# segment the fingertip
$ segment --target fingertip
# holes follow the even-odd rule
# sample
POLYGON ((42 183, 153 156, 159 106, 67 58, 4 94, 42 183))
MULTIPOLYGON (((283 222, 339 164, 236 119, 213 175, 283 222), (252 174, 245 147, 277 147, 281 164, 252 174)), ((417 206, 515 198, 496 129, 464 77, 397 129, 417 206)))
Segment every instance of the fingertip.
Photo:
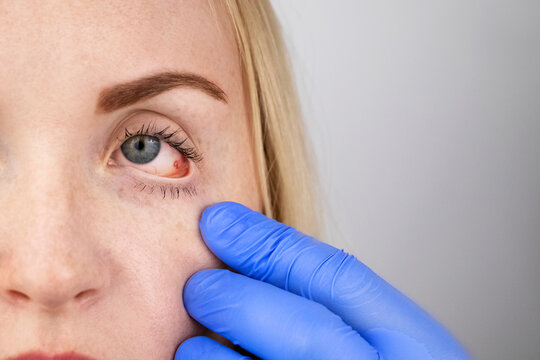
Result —
POLYGON ((235 307, 241 300, 249 290, 249 283, 243 275, 237 274, 225 269, 208 269, 197 273, 191 277, 186 284, 183 294, 183 299, 184 307, 189 315, 195 320, 213 331, 217 331, 215 323, 231 323, 236 320, 230 316, 231 312, 231 307, 235 307))
POLYGON ((189 338, 180 344, 175 353, 174 360, 185 360, 196 359, 195 355, 198 356, 201 351, 205 351, 208 346, 204 336, 197 336, 189 338))
POLYGON ((214 340, 204 336, 195 336, 184 341, 178 348, 175 354, 174 360, 195 360, 204 359, 227 360, 232 360, 247 359, 233 350, 221 344, 214 340))
POLYGON ((193 274, 186 282, 183 289, 183 297, 184 307, 190 312, 193 310, 194 304, 197 304, 196 299, 201 298, 213 291, 218 280, 224 276, 223 272, 229 270, 219 269, 206 269, 193 274))
POLYGON ((219 202, 208 207, 203 211, 200 223, 200 229, 205 239, 211 234, 215 232, 220 232, 220 230, 229 226, 242 216, 253 211, 242 204, 230 201, 222 201, 224 202, 219 202))

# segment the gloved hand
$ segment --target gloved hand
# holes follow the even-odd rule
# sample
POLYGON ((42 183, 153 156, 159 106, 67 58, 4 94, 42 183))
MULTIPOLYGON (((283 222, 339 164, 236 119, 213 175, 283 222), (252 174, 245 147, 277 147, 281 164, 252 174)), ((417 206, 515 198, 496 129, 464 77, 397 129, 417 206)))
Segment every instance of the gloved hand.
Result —
MULTIPOLYGON (((237 203, 223 202, 209 207, 203 212, 200 227, 203 238, 212 252, 240 274, 223 269, 209 269, 198 272, 189 279, 184 288, 184 305, 191 316, 206 327, 230 340, 255 355, 264 359, 307 359, 311 360, 352 359, 379 360, 469 359, 467 353, 445 328, 417 305, 350 254, 315 239, 237 203)), ((188 339, 181 344, 176 353, 175 360, 202 359, 225 360, 247 358, 208 337, 199 336, 188 339)))

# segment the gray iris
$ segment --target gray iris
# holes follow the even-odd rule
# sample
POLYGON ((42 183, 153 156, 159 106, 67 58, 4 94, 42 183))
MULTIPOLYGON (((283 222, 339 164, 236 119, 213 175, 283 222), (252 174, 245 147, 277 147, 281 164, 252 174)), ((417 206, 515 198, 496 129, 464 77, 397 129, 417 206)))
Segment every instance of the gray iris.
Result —
POLYGON ((121 146, 121 150, 124 156, 130 161, 137 164, 144 164, 149 162, 153 160, 159 154, 160 148, 160 140, 156 137, 148 135, 136 135, 126 140, 121 146))

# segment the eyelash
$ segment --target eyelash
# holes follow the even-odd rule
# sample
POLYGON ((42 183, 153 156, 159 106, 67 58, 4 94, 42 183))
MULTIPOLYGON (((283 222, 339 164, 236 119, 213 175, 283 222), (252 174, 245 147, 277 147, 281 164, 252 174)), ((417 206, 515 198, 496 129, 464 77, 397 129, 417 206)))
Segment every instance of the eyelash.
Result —
POLYGON ((196 187, 192 186, 178 186, 169 184, 165 185, 148 185, 138 181, 138 184, 135 185, 134 188, 141 187, 140 192, 141 192, 148 188, 150 190, 147 194, 152 194, 158 187, 164 200, 168 193, 172 199, 177 199, 180 197, 180 193, 184 194, 191 197, 197 195, 196 187))
MULTIPOLYGON (((180 141, 175 141, 174 138, 181 129, 178 129, 172 132, 167 132, 170 126, 168 126, 160 130, 157 130, 155 124, 148 125, 142 124, 141 128, 134 133, 131 133, 126 127, 124 131, 124 141, 133 136, 140 135, 147 135, 156 137, 165 142, 187 158, 195 162, 200 162, 202 159, 202 155, 193 147, 187 147, 183 145, 187 141, 187 137, 180 141)), ((149 185, 137 180, 138 183, 133 188, 141 187, 140 192, 148 188, 150 190, 150 194, 154 192, 155 188, 159 188, 164 200, 168 193, 172 199, 178 199, 181 193, 191 197, 197 194, 196 188, 192 185, 184 186, 179 186, 171 184, 161 185, 149 185)))
POLYGON ((172 132, 167 132, 170 126, 168 126, 160 130, 156 130, 155 124, 149 125, 142 124, 141 128, 133 134, 126 127, 124 133, 124 140, 136 135, 147 135, 156 137, 165 142, 179 152, 184 156, 189 159, 195 162, 198 162, 202 160, 202 155, 193 147, 186 147, 182 145, 187 141, 187 137, 179 142, 173 140, 175 135, 181 130, 179 129, 172 132))

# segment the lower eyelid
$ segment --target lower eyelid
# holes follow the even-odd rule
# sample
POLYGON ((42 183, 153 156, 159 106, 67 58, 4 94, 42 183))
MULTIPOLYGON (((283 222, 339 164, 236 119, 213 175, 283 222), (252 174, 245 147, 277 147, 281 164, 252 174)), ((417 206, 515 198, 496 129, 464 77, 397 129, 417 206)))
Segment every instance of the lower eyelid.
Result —
POLYGON ((114 177, 119 178, 129 179, 129 181, 123 181, 118 186, 125 188, 135 194, 142 194, 154 196, 161 199, 178 199, 182 197, 189 198, 196 196, 198 192, 195 174, 191 172, 195 170, 190 168, 190 176, 173 181, 171 178, 158 178, 131 167, 111 165, 109 167, 112 172, 114 177))

